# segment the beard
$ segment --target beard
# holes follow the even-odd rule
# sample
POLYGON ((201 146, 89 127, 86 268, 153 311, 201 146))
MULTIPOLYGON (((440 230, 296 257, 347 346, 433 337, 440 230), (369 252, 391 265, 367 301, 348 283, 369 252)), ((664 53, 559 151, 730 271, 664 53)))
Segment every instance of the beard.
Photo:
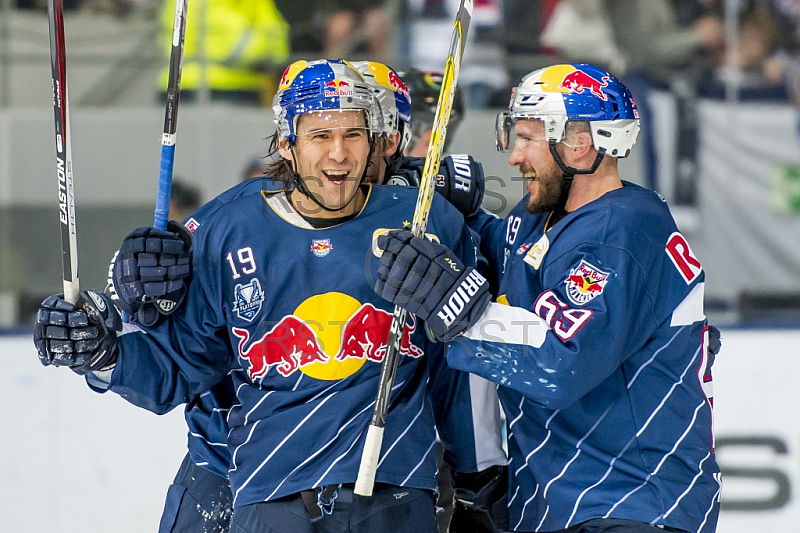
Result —
POLYGON ((539 185, 536 196, 531 196, 526 207, 527 212, 534 214, 549 212, 554 210, 559 206, 564 178, 562 170, 554 163, 538 176, 537 180, 539 185))

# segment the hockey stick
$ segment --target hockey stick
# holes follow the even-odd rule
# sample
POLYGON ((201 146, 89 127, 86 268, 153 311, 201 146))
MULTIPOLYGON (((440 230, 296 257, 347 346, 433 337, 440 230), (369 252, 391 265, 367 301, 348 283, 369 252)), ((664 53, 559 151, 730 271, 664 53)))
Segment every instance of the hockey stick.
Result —
POLYGON ((161 153, 157 199, 154 220, 154 227, 158 229, 166 229, 168 222, 175 149, 181 72, 185 33, 188 0, 175 0, 175 10, 173 26, 167 93, 167 98, 161 153))
MULTIPOLYGON (((432 128, 431 138, 424 166, 412 223, 412 234, 423 239, 435 190, 435 177, 439 169, 450 115, 454 99, 456 85, 468 29, 471 20, 474 0, 462 0, 456 17, 438 103, 432 128)), ((387 353, 382 363, 379 385, 372 418, 367 434, 354 492, 362 496, 371 496, 379 459, 388 409, 399 360, 400 348, 408 311, 395 305, 389 336, 387 353)))
POLYGON ((68 100, 63 12, 63 0, 48 0, 48 11, 53 99, 55 126, 56 158, 58 182, 59 215, 61 227, 63 286, 65 300, 71 303, 77 303, 79 287, 73 177, 68 100))

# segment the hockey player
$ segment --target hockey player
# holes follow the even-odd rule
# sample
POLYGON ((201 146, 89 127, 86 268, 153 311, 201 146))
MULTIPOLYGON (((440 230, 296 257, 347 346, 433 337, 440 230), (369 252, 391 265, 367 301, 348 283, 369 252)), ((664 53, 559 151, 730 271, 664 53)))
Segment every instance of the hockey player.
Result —
MULTIPOLYGON (((226 439, 229 430, 226 420, 230 407, 236 403, 231 380, 227 378, 186 406, 185 415, 189 429, 189 451, 168 491, 159 533, 197 532, 224 533, 229 529, 232 510, 232 497, 227 477, 230 460, 226 439)), ((417 158, 402 159, 402 151, 411 129, 408 94, 395 72, 381 63, 365 62, 355 65, 376 93, 380 103, 384 120, 384 131, 376 143, 376 153, 368 169, 370 180, 402 185, 417 185, 422 167, 417 158), (385 176, 380 180, 372 176, 375 171, 385 176), (411 168, 396 168, 399 164, 406 166, 410 164, 411 168)), ((497 428, 497 413, 487 406, 473 414, 473 423, 440 408, 435 411, 438 425, 455 424, 471 432, 473 427, 484 430, 473 447, 463 445, 450 447, 447 460, 462 469, 464 491, 472 485, 495 493, 498 489, 480 480, 492 475, 494 465, 504 464, 505 456, 501 450, 497 428)), ((137 254, 143 239, 161 238, 172 246, 181 246, 179 234, 166 234, 147 228, 134 231, 124 242, 109 284, 119 296, 115 301, 131 315, 140 314, 152 304, 142 305, 143 293, 142 286, 161 287, 146 265, 161 262, 155 253, 137 254), (144 285, 143 277, 150 280, 144 285), (137 258, 143 259, 141 267, 137 258)), ((444 161, 440 192, 457 205, 466 214, 481 202, 483 173, 480 164, 466 156, 458 156, 458 167, 450 157, 444 161), (468 183, 473 181, 470 188, 456 189, 447 185, 452 182, 468 183)), ((252 194, 260 194, 262 189, 275 190, 283 187, 266 178, 252 179, 230 189, 206 205, 185 222, 193 230, 225 203, 252 194)), ((432 379, 432 395, 448 397, 463 393, 463 378, 456 380, 432 379)), ((477 531, 472 515, 486 513, 485 506, 471 500, 469 509, 455 519, 467 522, 469 531, 477 531)), ((474 377, 467 380, 475 389, 468 396, 481 398, 492 395, 474 377)), ((453 427, 444 428, 454 440, 453 427)), ((447 405, 452 409, 460 402, 453 402, 447 405)), ((180 231, 177 226, 171 224, 171 229, 180 231)), ((434 400, 435 407, 443 403, 434 400)))
MULTIPOLYGON (((379 370, 391 319, 389 307, 373 296, 364 272, 364 253, 373 253, 373 236, 411 217, 417 192, 413 189, 369 187, 362 184, 380 125, 380 113, 364 82, 342 62, 306 62, 294 70, 288 69, 277 98, 280 153, 292 166, 283 179, 294 181, 295 189, 272 194, 252 195, 226 202, 194 229, 193 276, 184 303, 162 324, 116 338, 119 320, 107 296, 86 292, 80 311, 56 296, 46 301, 38 316, 35 337, 42 361, 89 373, 134 403, 160 413, 205 391, 230 371, 239 403, 229 414, 232 481, 235 511, 231 531, 252 531, 270 524, 278 530, 311 531, 308 517, 326 516, 320 530, 372 531, 397 526, 397 517, 408 512, 409 520, 399 531, 433 531, 432 411, 423 389, 428 370, 419 361, 424 338, 412 319, 403 338, 401 362, 386 440, 391 443, 378 470, 376 496, 368 500, 355 497, 351 490, 379 370)), ((456 216, 438 215, 431 218, 430 232, 461 251, 468 262, 475 262, 470 238, 456 216)))
POLYGON ((529 180, 528 193, 503 221, 484 214, 471 224, 482 235, 481 247, 500 275, 500 294, 495 303, 488 303, 485 280, 457 261, 445 245, 413 239, 407 231, 393 232, 379 242, 384 249, 375 292, 424 319, 426 329, 439 340, 449 341, 448 365, 497 381, 508 422, 509 468, 509 524, 514 531, 605 532, 714 532, 717 523, 721 480, 714 453, 712 426, 711 364, 719 348, 719 331, 708 325, 703 310, 704 273, 701 265, 675 224, 663 197, 620 179, 616 161, 629 154, 639 131, 639 116, 631 92, 611 74, 590 65, 556 65, 529 73, 512 93, 509 112, 497 116, 498 148, 505 150, 514 139, 510 162, 529 180), (469 277, 448 275, 442 264, 467 272, 469 277))
MULTIPOLYGON (((433 71, 421 71, 410 67, 402 73, 402 78, 406 83, 412 95, 412 113, 414 120, 411 136, 405 152, 407 156, 416 157, 425 157, 429 143, 443 78, 442 73, 433 71)), ((460 88, 456 87, 453 104, 448 124, 448 135, 445 141, 445 150, 446 152, 464 115, 464 107, 463 96, 460 88)))

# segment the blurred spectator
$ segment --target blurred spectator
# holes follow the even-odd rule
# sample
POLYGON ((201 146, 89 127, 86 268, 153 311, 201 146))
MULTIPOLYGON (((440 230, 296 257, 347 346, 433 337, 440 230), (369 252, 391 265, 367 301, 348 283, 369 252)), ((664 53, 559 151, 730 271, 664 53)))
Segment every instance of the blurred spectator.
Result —
MULTIPOLYGON (((208 0, 189 7, 181 79, 181 101, 193 101, 202 89, 207 88, 212 101, 249 105, 270 105, 281 71, 289 53, 288 26, 272 0, 208 0)), ((164 3, 162 14, 163 39, 165 54, 170 57, 174 12, 174 0, 164 3)), ((166 90, 168 79, 168 64, 159 78, 159 88, 166 90)))
POLYGON ((604 0, 561 0, 555 7, 547 25, 540 37, 541 44, 555 51, 565 59, 570 61, 597 64, 602 65, 619 76, 625 70, 625 59, 617 45, 604 0))
POLYGON ((464 58, 459 77, 459 82, 465 89, 466 106, 471 109, 480 109, 488 107, 500 107, 507 103, 508 91, 510 87, 506 59, 505 50, 499 37, 502 32, 501 24, 502 20, 501 0, 475 0, 472 19, 468 35, 468 47, 465 51, 464 58))
POLYGON ((202 205, 202 194, 199 188, 179 178, 173 178, 172 183, 170 199, 169 219, 183 222, 202 205))
POLYGON ((82 12, 99 13, 106 13, 118 16, 125 16, 138 15, 149 18, 156 16, 162 3, 160 0, 80 0, 81 5, 80 8, 82 12))
MULTIPOLYGON (((411 68, 399 74, 406 84, 411 94, 412 110, 412 136, 404 152, 405 156, 418 157, 425 157, 427 153, 434 119, 443 77, 441 73, 433 71, 425 72, 411 68)), ((460 89, 457 85, 448 125, 448 133, 445 139, 444 151, 447 152, 448 147, 455 134, 464 114, 463 96, 460 89)))
MULTIPOLYGON (((20 9, 40 10, 47 11, 47 0, 14 0, 13 5, 20 9)), ((65 10, 71 10, 79 8, 84 2, 84 0, 63 0, 63 6, 65 10)))
POLYGON ((798 111, 798 133, 800 137, 800 0, 772 0, 772 6, 781 30, 782 39, 779 44, 781 51, 777 54, 783 63, 784 80, 788 88, 791 101, 798 111))
POLYGON ((321 0, 275 0, 276 6, 289 25, 290 31, 290 49, 294 55, 302 57, 323 57, 325 15, 320 8, 321 0))
POLYGON ((268 160, 274 159, 269 157, 259 156, 254 156, 247 164, 240 175, 240 181, 246 181, 255 177, 265 176, 267 171, 268 160))
POLYGON ((639 141, 644 159, 644 185, 654 189, 662 189, 661 179, 674 180, 672 203, 691 204, 695 202, 697 136, 694 89, 700 70, 712 58, 721 56, 724 35, 722 18, 711 10, 713 6, 700 0, 560 0, 542 37, 543 44, 557 49, 566 61, 599 63, 618 75, 636 96, 637 103, 642 119, 639 141), (650 105, 650 91, 652 87, 671 89, 676 96, 679 118, 675 159, 679 176, 658 176, 658 154, 655 150, 650 105))
POLYGON ((542 43, 559 51, 566 60, 598 62, 619 75, 629 72, 641 73, 666 84, 675 72, 686 67, 695 52, 718 50, 723 44, 723 26, 721 18, 709 12, 707 7, 694 0, 695 14, 693 21, 684 21, 687 25, 679 25, 674 4, 669 0, 560 0, 542 37, 542 43))
POLYGON ((722 65, 718 71, 718 75, 722 81, 731 80, 741 86, 762 86, 779 84, 782 80, 783 70, 781 63, 777 55, 779 39, 778 26, 772 17, 763 12, 750 11, 742 14, 740 18, 738 40, 736 44, 735 62, 732 69, 730 65, 722 65))
POLYGON ((389 18, 385 11, 385 0, 330 0, 324 4, 326 10, 325 29, 324 56, 330 58, 351 57, 362 39, 366 44, 366 52, 372 61, 389 62, 391 39, 391 27, 389 18))
POLYGON ((542 33, 547 26, 560 0, 504 0, 502 6, 503 12, 502 33, 499 37, 505 48, 510 82, 517 83, 522 77, 533 69, 537 69, 553 63, 552 58, 555 54, 540 42, 542 33))
MULTIPOLYGON (((466 106, 470 108, 483 108, 489 106, 502 106, 507 104, 507 93, 510 87, 502 36, 502 0, 475 0, 463 58, 460 70, 459 85, 462 89, 466 106)), ((410 46, 409 63, 422 70, 443 70, 448 53, 455 18, 460 0, 409 0, 410 46)))

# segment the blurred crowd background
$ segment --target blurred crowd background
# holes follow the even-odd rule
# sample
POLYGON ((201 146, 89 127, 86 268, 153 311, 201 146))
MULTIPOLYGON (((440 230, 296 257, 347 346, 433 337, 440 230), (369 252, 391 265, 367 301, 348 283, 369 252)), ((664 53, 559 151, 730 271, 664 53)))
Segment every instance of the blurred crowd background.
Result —
MULTIPOLYGON (((590 62, 609 69, 631 87, 641 113, 643 129, 633 157, 623 169, 623 177, 657 190, 666 197, 708 273, 707 302, 709 316, 721 323, 800 324, 800 167, 800 0, 476 0, 459 82, 466 110, 450 149, 468 152, 483 161, 490 179, 485 207, 502 215, 522 196, 522 187, 490 140, 494 114, 508 104, 510 89, 528 72, 556 62, 590 62)), ((272 127, 270 105, 283 69, 294 59, 335 58, 380 60, 398 69, 442 70, 459 0, 190 0, 183 71, 174 196, 185 214, 245 176, 258 175, 272 127)), ((115 244, 134 227, 151 224, 157 178, 158 150, 174 7, 173 0, 64 0, 81 270, 86 286, 100 287, 115 244)), ((37 301, 60 288, 60 270, 47 25, 46 0, 0 0, 0 327, 28 326, 37 301)))

